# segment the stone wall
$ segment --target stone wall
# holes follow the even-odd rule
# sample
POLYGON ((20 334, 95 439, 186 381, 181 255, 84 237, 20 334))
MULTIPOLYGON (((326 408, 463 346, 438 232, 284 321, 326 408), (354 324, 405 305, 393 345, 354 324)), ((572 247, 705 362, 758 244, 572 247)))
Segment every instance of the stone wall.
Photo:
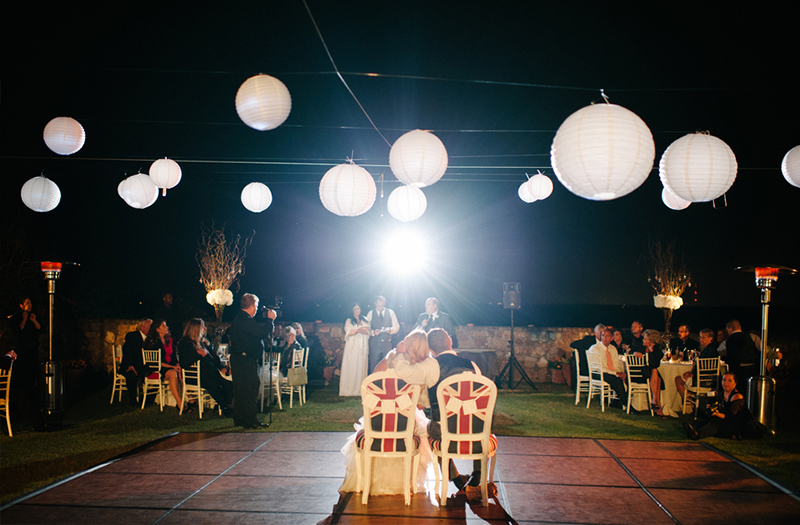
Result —
MULTIPOLYGON (((538 382, 550 382, 555 371, 548 368, 548 361, 557 360, 562 349, 568 357, 571 353, 569 343, 593 332, 590 328, 560 328, 514 327, 515 356, 532 380, 538 382)), ((123 344, 125 334, 136 329, 136 320, 107 319, 103 320, 81 320, 80 325, 85 334, 84 359, 97 371, 112 372, 111 349, 114 344, 123 344)), ((456 330, 460 350, 488 351, 496 354, 498 371, 502 370, 509 358, 510 327, 457 326, 456 330)), ((344 345, 343 324, 317 323, 301 323, 310 340, 318 339, 323 352, 334 356, 338 367, 344 345)), ((411 327, 401 326, 401 333, 406 333, 411 327)))

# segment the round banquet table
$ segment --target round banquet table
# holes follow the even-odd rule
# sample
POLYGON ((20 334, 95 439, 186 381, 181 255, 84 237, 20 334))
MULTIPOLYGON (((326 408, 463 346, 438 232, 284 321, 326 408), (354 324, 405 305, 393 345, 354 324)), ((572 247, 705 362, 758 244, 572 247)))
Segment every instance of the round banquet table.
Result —
POLYGON ((661 392, 661 404, 665 415, 670 415, 674 417, 678 417, 682 410, 683 400, 677 390, 675 383, 675 378, 692 369, 692 362, 675 362, 671 361, 667 362, 661 362, 658 370, 664 382, 664 388, 661 392))

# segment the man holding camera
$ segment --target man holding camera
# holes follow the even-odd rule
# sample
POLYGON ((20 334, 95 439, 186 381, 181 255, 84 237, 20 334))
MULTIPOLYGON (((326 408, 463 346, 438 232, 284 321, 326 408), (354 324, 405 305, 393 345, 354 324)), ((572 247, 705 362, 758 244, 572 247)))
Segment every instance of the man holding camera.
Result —
POLYGON ((241 301, 241 310, 236 316, 227 332, 230 338, 231 349, 230 356, 234 395, 233 419, 235 425, 250 429, 260 429, 265 427, 256 419, 257 407, 256 401, 260 384, 258 373, 258 361, 262 358, 265 342, 268 348, 272 346, 273 321, 276 317, 276 311, 265 308, 263 323, 256 322, 255 316, 259 307, 259 298, 253 294, 243 294, 241 301))

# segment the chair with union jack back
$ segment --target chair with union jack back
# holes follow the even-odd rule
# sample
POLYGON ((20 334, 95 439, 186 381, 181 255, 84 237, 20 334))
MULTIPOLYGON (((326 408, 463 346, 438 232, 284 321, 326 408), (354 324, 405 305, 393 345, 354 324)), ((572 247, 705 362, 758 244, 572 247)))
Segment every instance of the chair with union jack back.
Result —
POLYGON ((416 408, 421 389, 421 385, 412 385, 398 378, 393 369, 369 375, 361 384, 361 395, 364 418, 364 429, 358 432, 356 437, 357 463, 357 491, 362 491, 362 504, 366 505, 369 499, 373 458, 404 458, 404 491, 405 505, 410 505, 413 479, 416 479, 419 463, 419 437, 414 434, 416 422, 416 408))
POLYGON ((497 439, 491 432, 492 420, 497 394, 497 388, 494 382, 484 376, 470 372, 463 372, 443 379, 437 388, 437 397, 441 418, 440 424, 442 437, 441 441, 431 440, 432 453, 441 460, 434 469, 436 476, 436 489, 439 488, 440 468, 442 472, 440 504, 445 507, 448 487, 446 472, 452 459, 462 459, 481 460, 481 494, 484 507, 488 505, 488 483, 492 483, 496 459, 497 439), (491 458, 490 466, 487 471, 487 464, 491 458))

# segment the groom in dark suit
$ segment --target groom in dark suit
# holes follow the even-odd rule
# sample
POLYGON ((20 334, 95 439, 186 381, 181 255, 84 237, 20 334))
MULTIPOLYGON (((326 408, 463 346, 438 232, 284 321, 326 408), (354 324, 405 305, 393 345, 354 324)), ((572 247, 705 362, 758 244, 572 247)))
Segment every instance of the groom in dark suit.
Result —
POLYGON ((449 314, 439 311, 439 301, 434 296, 426 300, 425 305, 426 311, 419 316, 414 329, 420 329, 426 332, 430 332, 433 328, 440 328, 446 331, 452 340, 452 348, 458 348, 458 342, 453 324, 449 314))

